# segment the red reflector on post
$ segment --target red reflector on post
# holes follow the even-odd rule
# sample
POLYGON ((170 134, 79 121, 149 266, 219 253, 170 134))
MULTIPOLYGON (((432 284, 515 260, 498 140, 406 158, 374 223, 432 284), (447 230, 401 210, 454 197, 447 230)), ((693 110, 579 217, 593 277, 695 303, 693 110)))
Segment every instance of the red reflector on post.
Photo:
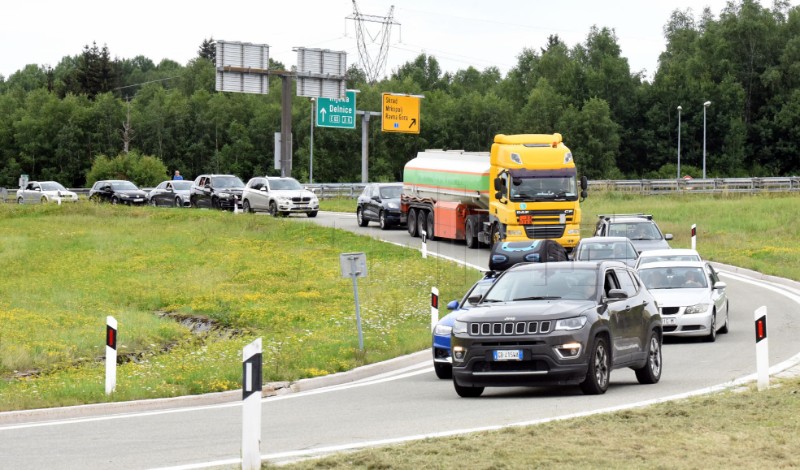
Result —
POLYGON ((766 326, 766 316, 762 316, 756 320, 755 325, 756 342, 758 343, 762 340, 766 339, 767 335, 766 326))
POLYGON ((436 308, 438 308, 438 295, 437 295, 433 293, 431 295, 431 307, 436 308))
POLYGON ((116 350, 116 344, 117 340, 116 335, 116 331, 113 327, 107 326, 107 346, 115 350, 116 350))

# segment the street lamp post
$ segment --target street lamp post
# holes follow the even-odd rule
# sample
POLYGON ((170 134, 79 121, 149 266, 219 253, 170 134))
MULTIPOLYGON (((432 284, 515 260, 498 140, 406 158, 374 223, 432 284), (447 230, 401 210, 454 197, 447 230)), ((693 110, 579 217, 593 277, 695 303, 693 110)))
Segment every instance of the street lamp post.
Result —
POLYGON ((707 107, 711 105, 711 101, 706 101, 703 105, 703 179, 706 179, 706 111, 707 107))
POLYGON ((310 147, 309 170, 309 184, 313 184, 313 147, 314 131, 315 109, 315 104, 316 100, 313 97, 310 99, 311 103, 311 108, 310 131, 310 147))
POLYGON ((677 179, 680 180, 681 176, 680 164, 681 162, 681 115, 682 108, 680 105, 677 107, 678 115, 678 137, 677 160, 677 179))

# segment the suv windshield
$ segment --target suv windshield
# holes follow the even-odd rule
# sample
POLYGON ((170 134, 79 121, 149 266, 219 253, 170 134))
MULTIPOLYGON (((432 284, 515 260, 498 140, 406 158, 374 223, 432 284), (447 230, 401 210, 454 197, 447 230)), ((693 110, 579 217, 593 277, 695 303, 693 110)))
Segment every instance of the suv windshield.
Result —
POLYGON ((302 190, 303 188, 301 184, 296 180, 292 178, 287 178, 283 179, 276 179, 270 180, 270 188, 273 190, 302 190))
POLYGON ((213 188, 240 188, 244 187, 244 183, 236 176, 219 176, 211 178, 213 188))
POLYGON ((612 222, 609 228, 608 236, 617 236, 626 237, 632 240, 661 240, 662 238, 661 234, 658 229, 652 221, 642 221, 644 222, 621 223, 616 223, 612 222))
POLYGON ((381 198, 386 199, 395 199, 400 197, 402 190, 402 186, 384 186, 380 188, 380 194, 381 198))
POLYGON ((495 282, 480 303, 520 301, 525 300, 577 299, 584 300, 595 298, 596 290, 596 278, 595 271, 591 269, 575 269, 570 266, 566 269, 555 267, 551 264, 546 264, 534 269, 526 269, 506 272, 495 282))

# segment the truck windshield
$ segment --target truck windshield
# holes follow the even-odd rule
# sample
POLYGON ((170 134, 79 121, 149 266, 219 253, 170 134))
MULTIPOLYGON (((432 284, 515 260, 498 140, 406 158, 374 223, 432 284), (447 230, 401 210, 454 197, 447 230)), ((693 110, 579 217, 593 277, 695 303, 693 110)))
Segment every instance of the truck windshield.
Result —
POLYGON ((577 185, 575 177, 569 176, 557 176, 555 177, 516 177, 510 187, 510 199, 513 201, 557 201, 577 200, 578 196, 577 185))

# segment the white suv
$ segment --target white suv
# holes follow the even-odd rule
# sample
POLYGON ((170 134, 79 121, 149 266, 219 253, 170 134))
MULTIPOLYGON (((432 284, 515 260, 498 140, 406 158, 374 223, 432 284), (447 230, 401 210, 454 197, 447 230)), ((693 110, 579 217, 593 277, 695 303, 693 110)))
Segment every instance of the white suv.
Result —
POLYGON ((274 216, 280 215, 285 216, 291 213, 304 213, 309 217, 316 217, 319 209, 319 202, 317 196, 312 192, 305 189, 295 178, 285 177, 256 177, 249 180, 242 193, 243 210, 246 212, 267 211, 274 216))

